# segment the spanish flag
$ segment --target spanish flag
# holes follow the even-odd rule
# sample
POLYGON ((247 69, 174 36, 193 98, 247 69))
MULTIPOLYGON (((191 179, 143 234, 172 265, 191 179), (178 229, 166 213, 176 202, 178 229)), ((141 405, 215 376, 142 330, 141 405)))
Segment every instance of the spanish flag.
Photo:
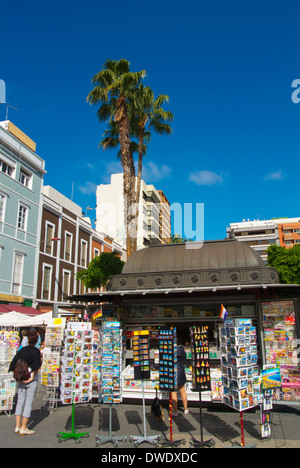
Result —
POLYGON ((221 319, 226 320, 228 315, 228 311, 226 309, 223 305, 221 305, 221 309, 220 316, 221 319))
POLYGON ((94 320, 98 318, 102 317, 102 309, 101 309, 97 311, 92 315, 92 317, 94 320))

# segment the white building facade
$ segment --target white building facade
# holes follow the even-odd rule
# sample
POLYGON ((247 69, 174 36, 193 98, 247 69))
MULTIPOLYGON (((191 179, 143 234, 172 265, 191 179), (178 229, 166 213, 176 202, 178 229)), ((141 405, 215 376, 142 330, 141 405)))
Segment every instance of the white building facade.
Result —
MULTIPOLYGON (((96 213, 96 230, 107 234, 118 242, 125 248, 126 246, 126 218, 124 209, 125 207, 123 192, 123 173, 119 174, 111 174, 111 184, 102 184, 97 187, 96 198, 97 202, 96 213)), ((161 196, 157 189, 152 185, 147 185, 142 179, 139 204, 138 208, 139 212, 137 235, 137 250, 143 248, 151 242, 161 243, 161 230, 160 226, 161 220, 161 196)))

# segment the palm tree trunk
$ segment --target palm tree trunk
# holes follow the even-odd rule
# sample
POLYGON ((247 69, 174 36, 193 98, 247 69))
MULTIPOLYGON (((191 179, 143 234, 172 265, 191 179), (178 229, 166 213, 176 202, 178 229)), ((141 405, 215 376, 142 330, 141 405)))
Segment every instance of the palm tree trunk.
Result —
POLYGON ((126 235, 127 259, 136 251, 137 245, 137 229, 135 225, 135 202, 136 198, 135 193, 135 168, 131 148, 130 131, 130 127, 127 112, 126 101, 124 96, 120 96, 117 102, 117 110, 115 118, 116 122, 118 122, 119 130, 119 137, 121 152, 121 162, 123 170, 123 185, 124 205, 125 217, 126 235))

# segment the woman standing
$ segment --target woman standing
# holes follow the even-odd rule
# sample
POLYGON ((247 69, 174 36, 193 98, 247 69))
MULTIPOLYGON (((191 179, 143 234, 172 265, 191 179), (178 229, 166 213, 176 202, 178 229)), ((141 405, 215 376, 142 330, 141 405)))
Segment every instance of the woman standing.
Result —
POLYGON ((27 336, 28 340, 28 345, 17 352, 10 365, 9 372, 13 372, 16 366, 16 364, 19 358, 23 359, 27 364, 30 371, 30 377, 27 381, 18 382, 18 399, 15 413, 16 419, 16 423, 15 434, 24 435, 31 435, 35 433, 35 431, 29 430, 27 426, 31 413, 33 402, 36 394, 38 382, 38 372, 41 366, 41 355, 39 350, 35 346, 38 340, 38 336, 36 332, 32 331, 29 331, 27 336))
MULTIPOLYGON (((178 385, 178 389, 181 395, 182 402, 184 407, 184 414, 188 414, 188 407, 187 396, 185 388, 185 385, 187 381, 186 376, 185 369, 186 357, 186 353, 183 346, 180 343, 177 347, 177 369, 178 385)), ((171 396, 172 400, 173 412, 173 416, 178 416, 178 403, 177 392, 172 392, 171 396)))

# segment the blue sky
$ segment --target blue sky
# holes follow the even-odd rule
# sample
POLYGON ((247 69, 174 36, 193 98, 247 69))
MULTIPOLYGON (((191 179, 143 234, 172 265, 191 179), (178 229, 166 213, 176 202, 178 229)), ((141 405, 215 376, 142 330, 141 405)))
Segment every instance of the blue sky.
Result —
MULTIPOLYGON (((298 188, 299 184, 300 104, 292 102, 292 82, 300 77, 299 45, 300 41, 300 4, 298 0, 213 0, 182 1, 156 0, 147 3, 134 0, 122 1, 25 1, 17 0, 13 3, 2 2, 0 12, 2 41, 0 67, 0 78, 6 82, 6 100, 19 110, 9 109, 8 118, 37 142, 37 152, 46 162, 45 185, 51 185, 70 198, 74 184, 73 201, 85 209, 96 205, 95 191, 97 184, 108 182, 110 173, 120 171, 116 154, 97 148, 106 126, 98 121, 96 115, 97 107, 87 104, 86 97, 92 88, 91 79, 102 67, 107 58, 129 60, 133 71, 146 69, 145 85, 150 85, 156 95, 163 93, 171 97, 167 109, 174 113, 173 132, 171 137, 153 136, 144 164, 143 178, 165 192, 171 203, 204 203, 204 236, 206 240, 225 238, 228 223, 250 219, 300 216, 298 188)), ((5 106, 0 104, 0 121, 5 119, 5 106)), ((90 218, 95 219, 95 210, 88 210, 90 218)))

